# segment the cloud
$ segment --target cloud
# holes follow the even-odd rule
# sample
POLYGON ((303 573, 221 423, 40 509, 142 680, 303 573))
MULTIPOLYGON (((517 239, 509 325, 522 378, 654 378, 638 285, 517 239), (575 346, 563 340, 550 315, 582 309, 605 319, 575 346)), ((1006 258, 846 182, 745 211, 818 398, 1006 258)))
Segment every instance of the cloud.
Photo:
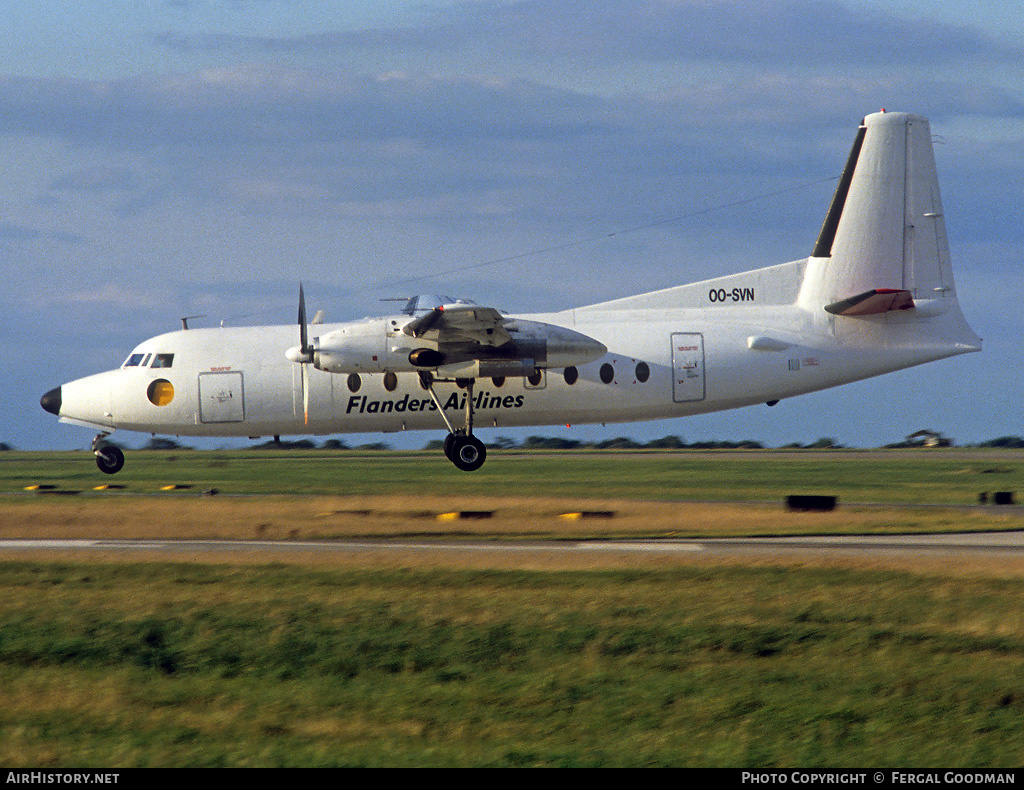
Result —
POLYGON ((0 242, 30 242, 38 240, 49 240, 72 245, 83 243, 84 239, 80 235, 54 230, 45 231, 35 228, 13 223, 0 222, 0 242))
POLYGON ((26 227, 11 223, 0 223, 0 241, 9 241, 18 242, 32 240, 39 238, 42 234, 38 229, 26 227))
POLYGON ((51 188, 55 190, 75 192, 90 192, 133 191, 139 188, 139 178, 136 172, 130 168, 101 165, 94 165, 76 170, 54 179, 51 184, 51 188))
POLYGON ((447 74, 394 72, 362 74, 350 70, 247 63, 169 75, 144 75, 113 80, 0 78, 0 133, 63 141, 77 152, 78 165, 49 178, 50 198, 90 200, 118 216, 166 211, 173 206, 220 204, 231 211, 334 221, 431 221, 447 229, 529 223, 573 228, 593 222, 622 227, 806 180, 821 179, 837 172, 860 116, 880 106, 912 110, 940 119, 978 112, 1023 115, 1019 98, 997 86, 978 85, 969 93, 956 83, 896 73, 865 76, 764 71, 754 75, 722 76, 651 91, 606 96, 514 78, 500 79, 447 74))
POLYGON ((469 27, 482 39, 499 39, 531 55, 579 52, 583 58, 610 62, 634 60, 652 62, 689 60, 766 65, 805 65, 892 66, 898 63, 932 63, 949 61, 950 57, 1009 61, 1019 53, 977 32, 930 20, 911 20, 879 10, 852 9, 838 3, 815 0, 783 0, 767 4, 756 0, 657 0, 639 6, 629 0, 603 0, 582 4, 565 0, 525 0, 508 4, 495 1, 465 5, 443 13, 442 29, 456 28, 455 16, 465 13, 469 27))
POLYGON ((174 76, 148 76, 107 82, 0 77, 0 133, 56 138, 108 148, 136 149, 168 144, 225 147, 245 145, 418 138, 456 140, 468 137, 548 137, 594 131, 594 121, 585 119, 587 98, 525 82, 401 74, 358 75, 350 72, 284 68, 275 66, 241 65, 174 76))
POLYGON ((50 305, 56 304, 65 308, 84 308, 90 312, 98 308, 125 309, 124 305, 130 305, 133 311, 150 311, 164 303, 167 295, 152 291, 145 291, 136 287, 126 288, 125 284, 110 282, 86 286, 80 289, 66 291, 60 294, 50 305))
POLYGON ((154 44, 184 53, 216 51, 337 54, 374 51, 450 53, 487 52, 499 60, 511 57, 571 59, 583 63, 619 64, 700 61, 764 66, 891 67, 901 64, 926 65, 965 61, 1016 64, 1020 49, 965 26, 817 0, 784 0, 767 4, 758 0, 651 0, 639 5, 633 0, 517 0, 478 0, 440 7, 424 14, 417 24, 291 36, 164 32, 153 35, 154 44))
POLYGON ((544 149, 566 152, 566 147, 610 133, 621 122, 604 100, 522 82, 404 74, 362 75, 265 66, 242 65, 181 75, 102 81, 0 78, 0 133, 31 138, 56 139, 103 156, 104 164, 88 163, 50 179, 51 191, 76 194, 122 192, 254 203, 363 204, 428 206, 439 197, 480 196, 496 190, 517 188, 552 165, 542 162, 544 149))

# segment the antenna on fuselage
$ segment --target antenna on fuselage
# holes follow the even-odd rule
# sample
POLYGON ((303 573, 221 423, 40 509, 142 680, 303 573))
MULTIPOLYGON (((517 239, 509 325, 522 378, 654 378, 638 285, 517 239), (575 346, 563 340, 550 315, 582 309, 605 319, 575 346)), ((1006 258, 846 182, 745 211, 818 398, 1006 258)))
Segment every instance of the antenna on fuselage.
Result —
POLYGON ((199 315, 195 315, 183 317, 179 318, 182 324, 182 329, 185 330, 189 329, 187 322, 193 319, 205 318, 206 316, 204 313, 199 315))

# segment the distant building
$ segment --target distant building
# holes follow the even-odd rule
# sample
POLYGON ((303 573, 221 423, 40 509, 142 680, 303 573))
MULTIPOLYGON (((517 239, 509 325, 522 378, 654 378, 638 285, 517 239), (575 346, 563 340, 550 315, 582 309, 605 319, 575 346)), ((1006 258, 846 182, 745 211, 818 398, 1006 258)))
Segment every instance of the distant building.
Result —
POLYGON ((907 447, 948 447, 952 445, 952 441, 939 433, 931 430, 924 429, 915 432, 907 436, 903 445, 907 447))

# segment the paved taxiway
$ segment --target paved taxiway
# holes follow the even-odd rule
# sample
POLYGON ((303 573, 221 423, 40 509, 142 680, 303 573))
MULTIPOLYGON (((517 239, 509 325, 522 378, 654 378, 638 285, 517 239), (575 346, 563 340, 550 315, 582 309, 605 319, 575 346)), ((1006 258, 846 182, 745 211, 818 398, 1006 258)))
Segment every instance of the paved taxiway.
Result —
POLYGON ((658 554, 681 553, 692 555, 700 553, 747 558, 846 556, 867 558, 884 556, 911 559, 924 556, 987 557, 1024 557, 1024 531, 913 535, 864 535, 676 540, 512 541, 467 541, 349 540, 335 541, 115 540, 62 539, 58 540, 0 540, 0 552, 36 551, 63 552, 83 550, 126 553, 141 552, 172 555, 199 552, 213 553, 242 551, 272 554, 283 554, 299 552, 358 554, 393 551, 419 554, 425 557, 444 555, 450 556, 499 551, 534 556, 617 552, 658 554))

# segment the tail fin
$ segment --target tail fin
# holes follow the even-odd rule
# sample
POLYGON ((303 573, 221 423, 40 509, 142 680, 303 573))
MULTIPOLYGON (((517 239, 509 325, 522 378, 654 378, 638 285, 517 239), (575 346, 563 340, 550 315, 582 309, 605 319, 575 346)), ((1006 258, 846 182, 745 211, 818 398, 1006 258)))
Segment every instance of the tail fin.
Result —
POLYGON ((943 312, 957 304, 928 119, 911 114, 881 112, 867 116, 862 122, 834 198, 810 258, 799 301, 804 307, 818 307, 836 315, 861 316, 896 310, 917 310, 923 315, 943 312))

